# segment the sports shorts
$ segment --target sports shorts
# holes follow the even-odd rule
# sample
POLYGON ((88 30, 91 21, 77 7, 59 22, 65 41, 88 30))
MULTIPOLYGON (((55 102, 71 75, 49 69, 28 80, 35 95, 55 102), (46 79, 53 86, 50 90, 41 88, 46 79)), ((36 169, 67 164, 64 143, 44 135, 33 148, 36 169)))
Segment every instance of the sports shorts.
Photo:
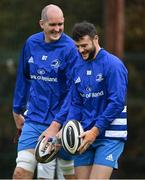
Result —
POLYGON ((75 167, 82 166, 86 166, 95 164, 100 165, 108 166, 114 168, 114 169, 118 169, 118 160, 123 151, 124 147, 124 142, 119 140, 107 139, 96 139, 94 143, 83 153, 74 157, 74 165, 75 167))
MULTIPOLYGON (((18 142, 18 147, 17 149, 18 151, 30 149, 35 149, 35 147, 38 141, 39 136, 41 135, 44 130, 46 130, 47 127, 48 129, 48 125, 44 125, 37 122, 35 122, 25 121, 24 126, 23 126, 21 135, 18 142)), ((73 157, 69 154, 66 152, 65 153, 62 147, 58 155, 59 157, 65 160, 73 160, 73 157)))

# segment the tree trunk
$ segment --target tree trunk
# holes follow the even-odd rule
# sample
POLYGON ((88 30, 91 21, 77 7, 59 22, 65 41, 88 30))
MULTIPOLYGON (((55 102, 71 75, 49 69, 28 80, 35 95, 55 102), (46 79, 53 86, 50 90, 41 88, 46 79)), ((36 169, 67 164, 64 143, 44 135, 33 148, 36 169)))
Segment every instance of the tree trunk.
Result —
POLYGON ((123 58, 124 54, 124 0, 105 0, 105 15, 104 19, 105 25, 105 47, 109 52, 113 53, 118 56, 118 57, 123 58))

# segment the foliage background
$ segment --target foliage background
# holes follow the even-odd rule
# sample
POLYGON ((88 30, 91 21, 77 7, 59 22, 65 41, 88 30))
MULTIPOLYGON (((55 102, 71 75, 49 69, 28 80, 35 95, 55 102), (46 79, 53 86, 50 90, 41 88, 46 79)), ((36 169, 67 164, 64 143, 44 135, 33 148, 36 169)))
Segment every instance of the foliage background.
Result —
MULTIPOLYGON (((19 57, 23 43, 28 36, 40 30, 38 22, 40 18, 41 9, 46 5, 52 3, 59 5, 63 9, 65 16, 65 32, 71 35, 71 29, 74 23, 84 20, 94 23, 100 35, 102 47, 104 44, 104 4, 106 0, 90 0, 92 1, 84 0, 83 1, 75 0, 31 0, 27 1, 23 0, 0 0, 0 25, 1 23, 0 32, 0 163, 0 178, 5 179, 11 178, 13 170, 15 166, 16 148, 16 144, 13 144, 13 138, 16 132, 14 121, 12 115, 12 99, 15 85, 16 71, 19 57)), ((129 71, 128 103, 128 120, 129 134, 124 153, 120 160, 120 166, 119 170, 115 171, 113 175, 114 178, 123 178, 127 179, 138 178, 145 178, 145 174, 144 170, 145 164, 145 143, 144 139, 145 135, 145 92, 144 88, 145 84, 145 13, 145 0, 125 0, 125 50, 123 59, 129 71)))

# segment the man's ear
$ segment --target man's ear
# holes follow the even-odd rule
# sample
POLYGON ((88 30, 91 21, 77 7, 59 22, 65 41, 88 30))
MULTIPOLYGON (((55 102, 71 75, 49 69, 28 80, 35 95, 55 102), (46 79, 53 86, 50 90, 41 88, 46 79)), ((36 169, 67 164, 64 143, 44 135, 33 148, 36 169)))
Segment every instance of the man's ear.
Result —
POLYGON ((94 39, 99 40, 99 39, 98 35, 95 35, 94 39))
POLYGON ((43 19, 42 21, 41 19, 39 22, 40 27, 43 29, 44 23, 43 19))

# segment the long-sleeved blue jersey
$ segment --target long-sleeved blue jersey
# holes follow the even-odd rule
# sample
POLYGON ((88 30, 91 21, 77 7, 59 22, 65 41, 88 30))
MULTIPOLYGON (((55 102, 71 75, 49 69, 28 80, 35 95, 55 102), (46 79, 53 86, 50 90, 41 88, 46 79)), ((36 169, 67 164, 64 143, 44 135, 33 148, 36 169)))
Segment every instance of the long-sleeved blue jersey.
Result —
POLYGON ((99 138, 110 138, 126 140, 127 138, 127 125, 126 98, 127 94, 128 74, 127 70, 122 61, 113 55, 109 53, 102 48, 97 55, 95 60, 91 61, 82 61, 81 65, 76 68, 74 72, 74 80, 72 89, 72 101, 71 106, 69 110, 68 119, 75 119, 80 121, 84 129, 84 130, 88 130, 95 126, 99 128, 100 132, 99 138))
POLYGON ((54 42, 49 43, 45 43, 44 38, 44 33, 40 32, 29 37, 25 43, 21 55, 17 74, 17 78, 15 92, 13 103, 13 111, 20 114, 24 110, 26 110, 25 116, 25 120, 34 121, 46 124, 50 124, 52 120, 54 120, 56 116, 60 121, 64 121, 65 115, 65 111, 67 111, 64 106, 62 107, 61 114, 58 113, 63 103, 69 88, 71 76, 71 71, 74 64, 77 60, 77 50, 75 45, 73 41, 70 37, 63 33, 60 39, 54 42))

